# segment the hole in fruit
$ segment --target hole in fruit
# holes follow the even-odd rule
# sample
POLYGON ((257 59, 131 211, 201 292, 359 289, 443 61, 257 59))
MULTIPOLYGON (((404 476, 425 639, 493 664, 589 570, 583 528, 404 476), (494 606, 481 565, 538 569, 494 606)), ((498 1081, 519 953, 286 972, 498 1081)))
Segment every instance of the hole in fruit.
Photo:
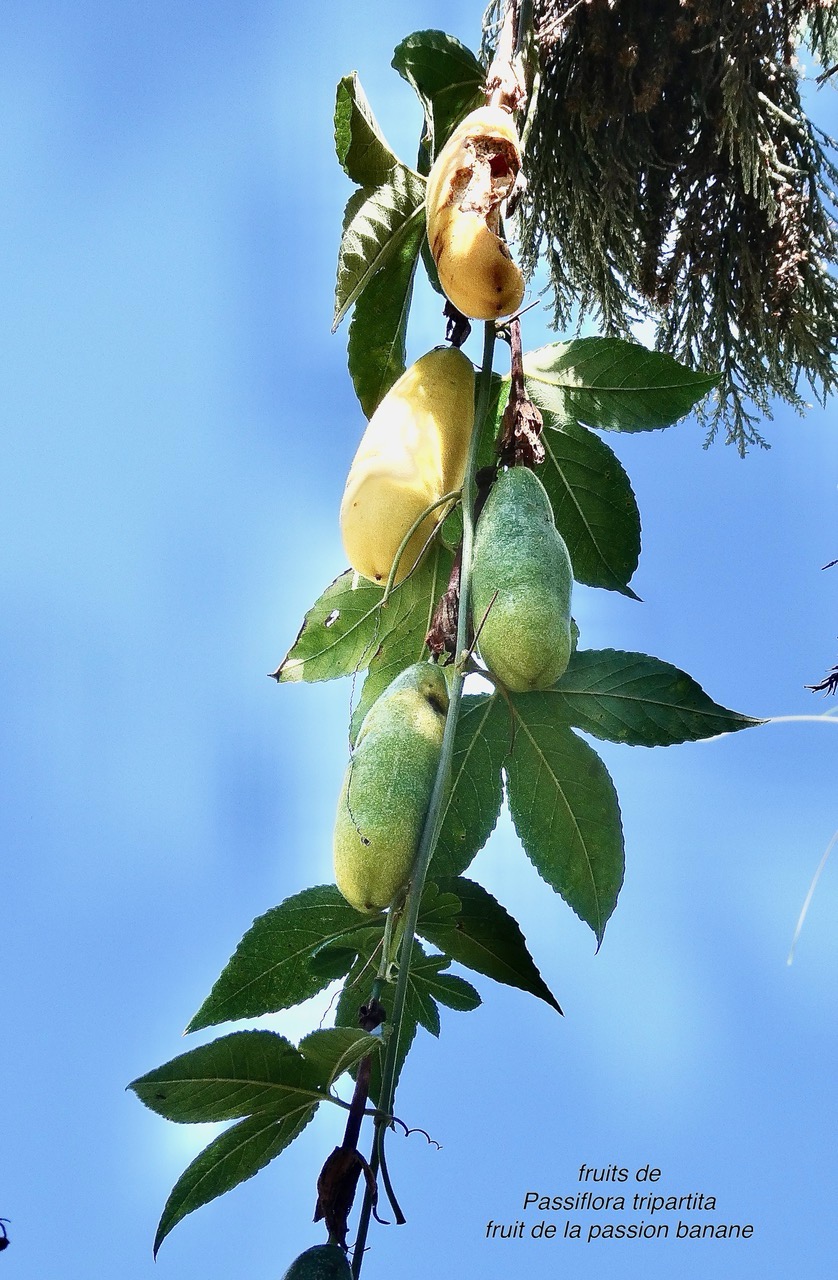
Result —
POLYGON ((494 154, 490 160, 490 171, 493 178, 504 178, 509 176, 512 169, 508 156, 504 154, 494 154))

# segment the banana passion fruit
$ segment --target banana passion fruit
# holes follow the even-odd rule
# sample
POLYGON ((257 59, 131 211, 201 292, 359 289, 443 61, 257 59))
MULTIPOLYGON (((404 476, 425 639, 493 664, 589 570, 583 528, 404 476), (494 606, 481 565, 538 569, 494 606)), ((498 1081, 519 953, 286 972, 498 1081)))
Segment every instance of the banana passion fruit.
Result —
POLYGON ((466 317, 489 321, 513 314, 520 306, 525 292, 522 275, 500 233, 500 206, 511 192, 521 167, 521 149, 512 114, 500 106, 482 106, 468 115, 454 131, 431 168, 426 189, 427 234, 431 251, 445 295, 466 317))
MULTIPOLYGON (((474 418, 474 369, 468 358, 455 348, 444 347, 429 352, 410 367, 393 386, 372 415, 351 466, 340 510, 340 524, 345 552, 353 569, 374 582, 387 581, 400 545, 421 513, 446 494, 461 488, 474 418)), ((423 520, 409 541, 399 563, 395 583, 400 582, 414 566, 445 510, 438 508, 423 520)))
POLYGON ((535 473, 522 465, 502 472, 492 489, 479 518, 475 535, 472 581, 472 618, 475 629, 480 628, 478 643, 480 655, 493 674, 509 690, 521 692, 550 688, 567 668, 573 647, 571 611, 572 566, 566 544, 556 529, 549 497, 535 473))
POLYGON ((415 860, 439 762, 449 698, 443 669, 428 662, 417 662, 398 675, 372 705, 362 723, 339 796, 333 843, 336 884, 346 900, 359 911, 371 912, 385 908, 407 883, 415 860))

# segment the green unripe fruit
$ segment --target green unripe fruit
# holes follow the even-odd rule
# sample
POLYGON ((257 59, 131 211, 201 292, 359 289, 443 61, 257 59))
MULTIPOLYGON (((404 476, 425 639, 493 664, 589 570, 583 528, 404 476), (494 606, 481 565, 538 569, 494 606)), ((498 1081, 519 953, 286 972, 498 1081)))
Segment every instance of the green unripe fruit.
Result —
POLYGON ((567 547, 556 529, 550 501, 540 479, 530 470, 520 465, 500 474, 476 523, 472 578, 472 617, 475 630, 483 622, 478 641, 480 655, 496 678, 511 691, 522 692, 548 688, 565 672, 572 652, 571 615, 572 569, 567 547))
POLYGON ((340 793, 334 832, 334 865, 337 887, 349 903, 360 911, 370 912, 387 907, 397 892, 407 884, 416 855, 438 765, 449 698, 445 677, 440 667, 421 661, 406 669, 386 688, 364 717, 340 793))
POLYGON ((284 1275, 283 1280, 351 1280, 351 1269, 345 1254, 336 1244, 324 1244, 311 1247, 302 1253, 290 1266, 284 1275))

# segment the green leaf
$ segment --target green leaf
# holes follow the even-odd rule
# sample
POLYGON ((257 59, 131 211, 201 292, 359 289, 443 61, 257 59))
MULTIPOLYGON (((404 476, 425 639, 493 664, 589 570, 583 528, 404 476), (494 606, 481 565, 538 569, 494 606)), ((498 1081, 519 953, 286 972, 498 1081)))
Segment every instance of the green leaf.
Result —
POLYGON ((445 295, 439 280, 439 276, 437 267, 432 255, 429 242, 426 234, 421 242, 420 253, 421 258, 429 282, 433 290, 443 298, 445 295))
POLYGON ((498 460, 496 441, 500 431, 502 417, 509 398, 510 380, 508 376, 504 377, 492 372, 490 383, 489 399, 485 416, 480 426, 480 438, 478 442, 476 465, 477 470, 496 465, 498 460))
POLYGON ((624 866, 623 837, 617 796, 606 768, 595 752, 554 716, 551 693, 511 694, 515 742, 506 763, 508 801, 513 821, 525 851, 544 880, 561 895, 581 919, 590 925, 600 943, 622 883, 624 866))
POLYGON ((449 550, 436 538, 423 557, 417 569, 399 585, 382 611, 382 625, 378 644, 368 663, 368 674, 363 686, 359 702, 353 712, 350 731, 353 743, 368 708, 398 674, 412 664, 428 657, 425 640, 438 600, 447 588, 453 559, 449 550))
POLYGON ((463 905, 455 894, 441 892, 437 884, 427 878, 424 886, 421 900, 419 917, 422 921, 432 924, 445 924, 452 923, 463 905))
POLYGON ((327 885, 304 890, 256 919, 242 940, 205 1001, 187 1027, 188 1032, 231 1020, 255 1017, 294 1006, 320 991, 328 984, 329 978, 312 970, 308 960, 322 945, 370 926, 370 919, 347 904, 335 886, 327 885))
POLYGON ((337 89, 334 122, 335 144, 338 161, 349 177, 361 187, 375 187, 385 183, 393 169, 400 163, 385 139, 371 109, 355 72, 339 81, 337 89))
POLYGON ((428 161, 434 159, 457 123, 470 111, 483 103, 484 70, 471 51, 453 37, 441 31, 427 30, 414 33, 403 40, 395 50, 392 65, 415 90, 422 104, 425 115, 428 141, 420 153, 422 170, 427 173, 428 161))
POLYGON ((424 640, 439 598, 447 587, 453 556, 437 539, 426 552, 419 566, 393 590, 387 604, 382 606, 384 588, 349 570, 336 579, 308 611, 296 640, 273 676, 278 682, 317 681, 353 675, 368 667, 372 677, 364 689, 353 719, 354 732, 374 699, 402 669, 427 655, 424 640))
POLYGON ((402 165, 393 169, 387 182, 375 188, 363 188, 351 197, 346 207, 343 234, 339 252, 333 332, 343 317, 372 279, 400 250, 405 239, 412 235, 417 227, 424 226, 424 178, 402 165))
POLYGON ((313 1065, 323 1086, 329 1089, 340 1076, 349 1070, 364 1057, 379 1052, 382 1042, 380 1035, 370 1034, 356 1027, 336 1027, 314 1031, 301 1040, 299 1046, 300 1053, 313 1065))
POLYGON ((384 630, 380 608, 384 588, 370 582, 351 570, 347 570, 331 584, 306 614, 300 631, 293 645, 274 674, 278 682, 315 681, 327 680, 353 674, 365 667, 372 651, 384 630))
POLYGON ((460 908, 455 915, 439 921, 433 899, 429 900, 430 913, 420 915, 417 927, 420 934, 456 962, 497 981, 533 994, 561 1013, 560 1006, 544 982, 528 951, 524 937, 516 921, 496 899, 482 886, 468 879, 460 877, 439 879, 438 888, 442 895, 454 894, 460 902, 460 908))
POLYGON ((269 1031, 242 1031, 225 1036, 177 1057, 136 1080, 129 1086, 147 1107, 168 1119, 180 1123, 202 1123, 235 1119, 260 1112, 270 1112, 274 1119, 316 1104, 326 1097, 320 1073, 297 1049, 281 1036, 269 1031))
POLYGON ((433 957, 424 959, 415 958, 411 966, 406 1001, 407 1017, 421 1025, 435 1037, 440 1035, 440 1020, 438 1007, 434 995, 434 985, 437 974, 437 963, 447 964, 445 957, 433 957))
POLYGON ((158 1227, 154 1243, 155 1258, 163 1241, 175 1225, 191 1212, 253 1176, 263 1168, 293 1141, 310 1121, 317 1105, 309 1105, 278 1120, 266 1115, 253 1116, 230 1127, 204 1149, 179 1178, 166 1203, 158 1227))
POLYGON ((335 944, 328 944, 314 952, 308 962, 308 967, 311 974, 321 977, 328 983, 345 977, 354 962, 357 953, 354 947, 343 945, 339 942, 335 944))
POLYGON ((488 839, 496 824, 502 803, 502 766, 511 742, 509 722, 500 698, 493 696, 465 696, 462 701, 456 732, 448 797, 444 807, 441 830, 428 875, 435 878, 440 875, 456 875, 465 870, 488 839))
POLYGON ((565 673, 546 697, 552 703, 556 715, 598 738, 631 745, 662 746, 708 738, 755 726, 764 722, 717 705, 689 675, 670 664, 645 654, 608 649, 576 651, 565 673))
POLYGON ((460 977, 440 971, 447 969, 450 963, 446 956, 431 956, 416 965, 415 974, 415 981, 433 1000, 438 1001, 457 1011, 472 1011, 481 1005, 481 997, 472 985, 460 977))
POLYGON ((719 381, 719 375, 692 371, 665 353, 650 351, 638 344, 615 338, 590 337, 550 345, 524 355, 523 362, 529 394, 538 407, 555 415, 560 423, 579 422, 591 427, 633 432, 667 427, 688 413, 719 381))
POLYGON ((440 539, 449 550, 456 552, 462 540, 463 532, 462 505, 459 501, 445 518, 440 527, 440 539))
POLYGON ((416 266, 425 232, 424 225, 417 221, 410 232, 403 238, 386 264, 372 278, 356 302, 349 329, 348 350, 348 365, 355 389, 365 415, 369 418, 389 390, 406 369, 406 332, 416 266))
MULTIPOLYGON (((568 423, 559 430, 546 430, 542 435, 546 453, 545 463, 537 472, 549 495, 555 516, 557 528, 567 544, 576 580, 587 585, 615 590, 634 599, 638 598, 628 584, 637 567, 640 551, 640 516, 628 477, 612 450, 588 429, 576 423, 568 423)), ((547 412, 544 419, 546 427, 554 427, 555 419, 547 412)))

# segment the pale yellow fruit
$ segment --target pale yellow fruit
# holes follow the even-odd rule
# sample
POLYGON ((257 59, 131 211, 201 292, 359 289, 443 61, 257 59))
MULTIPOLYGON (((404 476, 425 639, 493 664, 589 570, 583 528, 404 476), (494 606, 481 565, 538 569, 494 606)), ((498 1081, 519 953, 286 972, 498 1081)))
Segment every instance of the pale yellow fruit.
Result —
POLYGON ((445 677, 440 667, 421 661, 404 670, 375 701, 363 721, 338 799, 333 845, 336 885, 347 901, 359 911, 370 912, 387 907, 399 891, 407 884, 417 853, 439 761, 449 697, 445 677))
POLYGON ((427 234, 442 288, 451 302, 466 316, 487 321, 512 314, 523 301, 524 279, 499 233, 501 204, 510 192, 521 166, 520 143, 511 113, 500 107, 484 106, 474 111, 456 128, 435 161, 428 178, 426 193, 427 234))
MULTIPOLYGON (((462 485, 474 414, 474 371, 470 361, 456 348, 446 347, 432 350, 412 365, 392 387, 372 415, 351 466, 339 514, 344 548, 352 568, 375 583, 387 581, 400 544, 423 511, 447 493, 458 490, 462 485)), ((395 581, 400 582, 414 566, 445 510, 441 506, 427 516, 411 537, 399 563, 395 581)))

